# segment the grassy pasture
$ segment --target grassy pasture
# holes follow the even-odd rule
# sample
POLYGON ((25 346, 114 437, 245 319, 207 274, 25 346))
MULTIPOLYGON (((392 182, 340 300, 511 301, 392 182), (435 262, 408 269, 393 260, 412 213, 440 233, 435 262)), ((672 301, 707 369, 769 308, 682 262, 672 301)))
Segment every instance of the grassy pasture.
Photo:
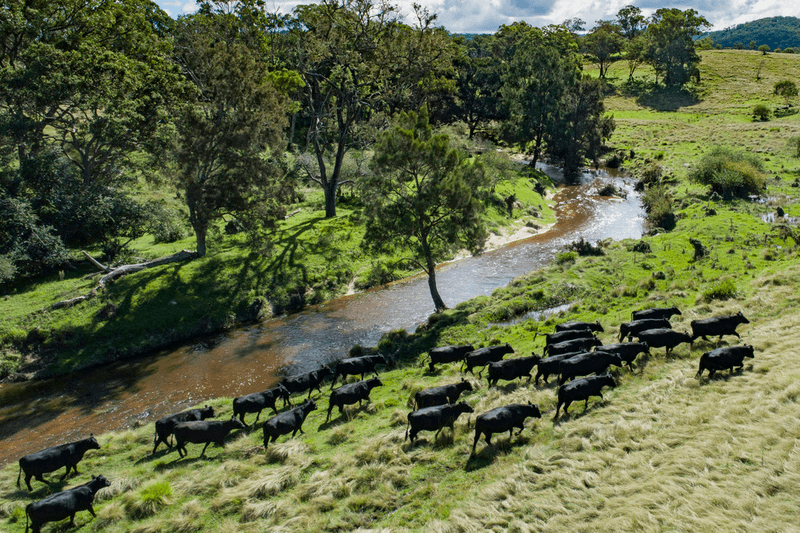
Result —
MULTIPOLYGON (((673 173, 678 227, 671 232, 642 238, 651 251, 634 252, 635 241, 603 243, 603 257, 566 256, 547 268, 522 277, 488 297, 478 297, 429 320, 414 336, 388 335, 381 346, 400 356, 396 366, 380 374, 385 386, 374 389, 370 405, 349 407, 326 424, 327 386, 297 439, 282 437, 265 452, 260 429, 232 434, 225 449, 210 447, 205 458, 198 458, 201 446, 192 444, 185 459, 163 449, 152 457, 152 423, 99 437, 103 449, 88 453, 73 484, 93 473, 106 475, 113 485, 98 494, 96 520, 84 512, 77 516, 78 531, 141 532, 219 531, 224 532, 297 531, 794 531, 798 524, 800 359, 794 356, 800 337, 800 265, 797 242, 783 238, 765 218, 779 205, 791 216, 800 216, 797 188, 790 186, 800 167, 785 145, 797 131, 797 114, 761 124, 740 117, 749 110, 734 97, 770 101, 772 85, 799 65, 795 56, 773 53, 762 69, 762 86, 747 83, 747 68, 756 68, 762 56, 749 52, 703 51, 702 79, 711 86, 704 102, 682 106, 678 112, 643 106, 633 97, 614 96, 607 107, 632 115, 621 120, 613 140, 619 147, 662 162, 673 173), (426 373, 425 351, 434 344, 509 342, 520 356, 540 351, 544 341, 535 332, 550 332, 557 321, 600 320, 607 330, 599 335, 605 344, 616 342, 617 327, 634 309, 675 304, 684 311, 672 321, 674 329, 688 332, 690 320, 742 311, 752 322, 738 327, 743 342, 755 346, 756 358, 746 360, 743 371, 695 379, 699 355, 719 345, 739 343, 732 337, 678 346, 668 358, 662 348, 637 361, 635 371, 615 370, 618 387, 584 405, 572 404, 569 415, 553 420, 556 386, 501 381, 495 389, 468 375, 476 390, 462 396, 478 414, 507 403, 532 401, 541 407, 543 419, 529 420, 521 436, 494 435, 492 447, 481 441, 470 458, 473 434, 462 415, 453 434, 423 432, 413 446, 403 439, 410 399, 417 390, 461 379, 457 364, 445 365, 433 374, 426 373), (687 167, 713 145, 712 134, 734 147, 763 150, 735 139, 761 139, 770 150, 761 152, 771 173, 765 203, 711 200, 704 188, 686 182, 687 167), (568 309, 541 321, 521 317, 563 304, 568 309), (697 238, 710 250, 707 256, 695 260, 689 238, 697 238)), ((35 483, 32 496, 15 488, 16 464, 0 469, 0 529, 23 532, 24 505, 66 485, 35 483)), ((221 419, 231 415, 230 397, 213 401, 221 419)))

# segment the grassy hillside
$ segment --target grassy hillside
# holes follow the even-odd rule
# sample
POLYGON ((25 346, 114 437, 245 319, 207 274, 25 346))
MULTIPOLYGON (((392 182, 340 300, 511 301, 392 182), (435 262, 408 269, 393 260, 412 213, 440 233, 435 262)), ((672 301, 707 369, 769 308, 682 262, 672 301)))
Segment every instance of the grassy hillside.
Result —
MULTIPOLYGON (((607 103, 618 118, 617 147, 638 154, 624 165, 634 170, 650 162, 661 162, 672 176, 677 222, 675 230, 634 241, 604 243, 602 256, 583 257, 564 252, 551 267, 522 277, 488 297, 478 297, 429 320, 415 335, 386 335, 379 349, 397 355, 396 365, 380 375, 385 386, 373 390, 371 403, 325 422, 328 392, 314 395, 320 408, 305 421, 305 434, 262 449, 261 430, 233 433, 224 449, 212 448, 199 459, 200 445, 190 445, 187 459, 162 450, 152 457, 152 424, 98 437, 103 449, 89 453, 74 484, 91 473, 107 475, 113 487, 98 493, 97 519, 80 512, 77 531, 420 531, 789 531, 797 528, 800 359, 792 355, 800 339, 800 263, 797 243, 768 222, 779 204, 790 216, 798 216, 798 188, 791 185, 800 174, 800 162, 788 148, 788 140, 797 134, 797 114, 757 124, 746 113, 753 100, 778 104, 770 95, 773 82, 798 73, 794 57, 762 71, 762 82, 751 85, 745 68, 760 59, 743 52, 705 52, 701 73, 706 84, 690 103, 681 95, 648 95, 661 103, 618 94, 607 103), (478 346, 509 342, 520 356, 540 351, 544 341, 534 333, 552 331, 555 322, 598 319, 606 328, 600 340, 615 343, 617 328, 635 309, 674 304, 684 311, 672 320, 674 329, 688 331, 691 320, 743 311, 751 323, 738 328, 744 342, 754 345, 756 356, 739 372, 695 379, 699 355, 717 346, 738 343, 733 337, 678 346, 668 358, 660 348, 637 362, 635 370, 614 370, 618 386, 584 405, 574 403, 568 415, 554 420, 556 386, 507 381, 492 389, 468 375, 476 389, 462 397, 479 413, 513 402, 537 402, 544 417, 527 423, 521 436, 495 435, 491 447, 481 441, 471 458, 472 436, 465 416, 436 439, 427 431, 414 446, 403 440, 410 398, 420 389, 461 379, 457 364, 445 365, 433 374, 426 373, 425 352, 432 345, 471 342, 478 346), (712 199, 704 188, 686 181, 687 171, 713 143, 749 148, 763 156, 770 174, 764 202, 712 199), (567 303, 568 309, 541 321, 525 318, 528 313, 567 303), (699 239, 708 249, 707 256, 695 259, 689 238, 699 239)), ((23 531, 23 505, 65 485, 36 483, 33 495, 15 489, 16 464, 0 470, 0 521, 4 530, 23 531)), ((231 415, 230 398, 215 400, 220 419, 231 415)))

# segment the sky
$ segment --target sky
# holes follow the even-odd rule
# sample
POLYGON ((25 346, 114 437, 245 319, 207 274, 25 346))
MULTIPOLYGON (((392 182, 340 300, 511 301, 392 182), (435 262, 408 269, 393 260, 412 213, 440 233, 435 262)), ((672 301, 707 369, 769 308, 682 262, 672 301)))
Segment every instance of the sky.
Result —
MULTIPOLYGON (((597 20, 611 20, 622 7, 632 4, 640 8, 646 16, 661 8, 694 9, 713 25, 712 31, 725 29, 734 25, 766 17, 781 16, 800 17, 800 3, 793 0, 696 0, 692 2, 672 2, 657 0, 643 0, 636 2, 629 0, 535 0, 531 1, 515 0, 415 0, 432 12, 438 15, 437 23, 452 33, 494 33, 500 25, 523 21, 539 27, 563 22, 577 17, 585 21, 587 30, 591 29, 597 20)), ((193 0, 155 0, 158 5, 173 17, 194 12, 198 8, 193 0)), ((290 13, 296 5, 314 3, 313 0, 300 1, 266 0, 269 12, 290 13)), ((407 23, 413 23, 411 17, 413 0, 390 0, 391 4, 398 6, 407 23)))

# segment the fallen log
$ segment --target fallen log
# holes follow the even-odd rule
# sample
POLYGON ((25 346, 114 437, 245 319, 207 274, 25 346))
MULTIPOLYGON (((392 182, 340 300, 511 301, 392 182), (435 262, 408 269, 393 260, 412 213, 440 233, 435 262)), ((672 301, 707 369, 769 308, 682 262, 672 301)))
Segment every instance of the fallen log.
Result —
MULTIPOLYGON (((111 270, 99 280, 98 285, 87 294, 55 303, 49 308, 53 310, 67 308, 71 307, 77 304, 90 299, 96 296, 98 291, 103 289, 107 283, 109 283, 128 274, 133 273, 149 268, 160 266, 171 263, 193 259, 197 257, 197 253, 189 250, 183 250, 174 254, 142 263, 134 264, 122 265, 111 270)), ((97 266, 105 268, 98 262, 94 260, 85 252, 83 253, 97 266)))

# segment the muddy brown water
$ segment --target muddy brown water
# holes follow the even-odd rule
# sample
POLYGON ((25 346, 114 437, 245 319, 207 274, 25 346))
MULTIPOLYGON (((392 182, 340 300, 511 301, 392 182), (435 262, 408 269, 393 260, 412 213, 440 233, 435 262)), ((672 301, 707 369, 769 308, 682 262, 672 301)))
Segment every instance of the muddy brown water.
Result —
MULTIPOLYGON (((183 347, 139 359, 52 380, 0 385, 0 465, 53 445, 112 430, 130 428, 217 397, 233 397, 266 389, 277 381, 279 370, 292 375, 344 357, 354 344, 374 347, 383 332, 401 327, 411 331, 434 311, 425 277, 416 278, 328 302, 296 314, 278 317, 183 347)), ((641 237, 644 214, 632 181, 600 171, 584 174, 579 185, 560 186, 554 198, 558 221, 549 231, 509 244, 503 248, 443 265, 437 272, 437 281, 444 301, 451 306, 508 284, 513 278, 545 265, 567 244, 582 238, 589 241, 641 237), (628 193, 627 199, 599 197, 595 191, 610 181, 628 193)), ((557 170, 546 166, 542 169, 557 178, 557 170)))

